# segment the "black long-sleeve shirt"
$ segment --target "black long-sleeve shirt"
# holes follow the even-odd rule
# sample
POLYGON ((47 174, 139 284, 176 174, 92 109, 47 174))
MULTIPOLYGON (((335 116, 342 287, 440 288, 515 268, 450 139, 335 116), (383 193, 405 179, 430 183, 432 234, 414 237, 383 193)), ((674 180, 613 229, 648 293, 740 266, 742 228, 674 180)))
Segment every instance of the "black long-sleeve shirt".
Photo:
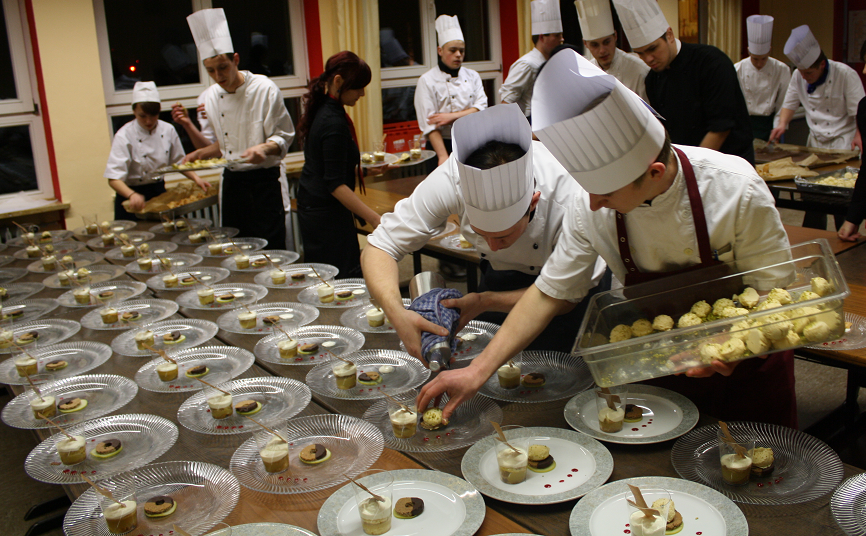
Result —
POLYGON ((355 169, 360 161, 360 153, 358 147, 352 137, 351 130, 343 105, 336 100, 328 98, 318 111, 311 125, 304 147, 305 160, 299 183, 298 201, 308 206, 327 207, 341 204, 331 193, 342 185, 346 185, 350 190, 354 190, 356 181, 355 169))
MULTIPOLYGON (((860 179, 865 176, 864 171, 866 164, 866 160, 861 153, 861 164, 858 179, 855 184, 852 200, 849 206, 846 220, 854 224, 859 227, 860 224, 866 216, 866 178, 860 179)), ((862 136, 866 129, 866 102, 866 96, 859 101, 856 119, 857 127, 862 136)))

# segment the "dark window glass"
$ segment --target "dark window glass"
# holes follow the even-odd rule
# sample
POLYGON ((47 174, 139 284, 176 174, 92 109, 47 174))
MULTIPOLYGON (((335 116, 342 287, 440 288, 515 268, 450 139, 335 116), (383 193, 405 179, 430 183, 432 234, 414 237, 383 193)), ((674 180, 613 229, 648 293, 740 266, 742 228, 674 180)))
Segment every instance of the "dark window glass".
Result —
POLYGON ((36 174, 29 127, 27 124, 18 126, 0 127, 0 195, 22 191, 36 190, 38 186, 36 174))
POLYGON ((496 104, 495 99, 495 95, 498 93, 494 91, 494 79, 482 79, 482 85, 484 89, 486 95, 488 99, 488 107, 492 107, 496 104))
POLYGON ((424 64, 420 10, 417 0, 379 0, 379 14, 381 62, 381 68, 419 64, 424 64))
POLYGON ((486 0, 436 0, 436 16, 444 14, 458 17, 466 46, 466 54, 464 60, 468 62, 481 61, 486 61, 491 59, 489 28, 489 19, 486 0))
POLYGON ((293 60, 288 0, 213 0, 213 8, 224 8, 235 50, 240 56, 239 68, 268 76, 295 75, 293 60))
POLYGON ((383 116, 383 124, 389 124, 417 120, 414 104, 415 85, 407 87, 388 88, 382 89, 383 116))
MULTIPOLYGON (((301 115, 302 103, 301 97, 284 98, 284 102, 294 125, 297 126, 299 119, 301 115)), ((301 151, 296 136, 288 150, 288 153, 297 152, 301 151)))
POLYGON ((11 53, 10 48, 4 10, 2 8, 2 4, 0 4, 0 100, 5 99, 15 99, 18 97, 12 63, 11 53))
POLYGON ((200 83, 196 48, 185 17, 192 13, 191 2, 179 0, 104 0, 106 20, 111 58, 112 71, 116 90, 130 90, 137 81, 154 81, 159 87, 166 86, 200 83))

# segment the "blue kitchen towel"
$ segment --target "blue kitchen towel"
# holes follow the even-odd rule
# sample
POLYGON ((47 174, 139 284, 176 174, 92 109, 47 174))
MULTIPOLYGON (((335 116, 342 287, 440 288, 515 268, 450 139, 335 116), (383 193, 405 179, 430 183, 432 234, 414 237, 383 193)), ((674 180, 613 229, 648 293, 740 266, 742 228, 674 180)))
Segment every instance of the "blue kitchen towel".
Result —
MULTIPOLYGON (((459 321, 460 313, 459 309, 446 308, 440 302, 446 299, 456 299, 462 297, 462 293, 455 289, 441 288, 431 290, 415 299, 408 309, 416 312, 426 319, 449 330, 449 333, 456 335, 455 330, 459 321)), ((426 355, 428 350, 434 345, 449 338, 426 332, 422 332, 422 355, 426 355)), ((451 346, 452 354, 456 351, 457 340, 452 337, 451 346)))

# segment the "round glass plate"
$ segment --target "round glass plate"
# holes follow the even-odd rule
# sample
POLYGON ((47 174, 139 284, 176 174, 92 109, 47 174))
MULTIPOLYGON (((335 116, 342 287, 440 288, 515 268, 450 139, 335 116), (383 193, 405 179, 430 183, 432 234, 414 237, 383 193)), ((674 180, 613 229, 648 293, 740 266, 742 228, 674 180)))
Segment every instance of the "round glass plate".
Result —
POLYGON ((220 263, 222 267, 233 271, 248 272, 268 272, 273 269, 271 264, 266 261, 265 254, 275 266, 279 266, 292 263, 300 257, 298 253, 286 250, 260 250, 256 252, 248 255, 250 264, 248 268, 241 269, 237 267, 237 264, 233 256, 225 259, 220 263), (258 267, 255 263, 259 263, 258 267))
POLYGON ((239 232, 238 228, 224 227, 216 227, 214 228, 208 229, 208 235, 200 242, 192 242, 189 238, 190 234, 194 234, 200 231, 195 231, 189 232, 187 231, 175 234, 170 240, 180 245, 195 246, 215 240, 223 240, 237 236, 239 232))
MULTIPOLYGON (((364 303, 350 308, 341 314, 340 323, 348 327, 367 333, 397 333, 387 317, 382 326, 373 327, 369 325, 366 314, 368 310, 374 307, 369 301, 364 303)), ((404 298, 403 301, 404 308, 412 304, 410 299, 404 298)))
POLYGON ((334 287, 335 297, 332 302, 326 303, 322 303, 319 298, 317 290, 323 283, 313 286, 309 286, 300 291, 297 297, 298 301, 318 307, 329 308, 344 308, 357 306, 365 303, 369 303, 369 296, 364 279, 358 278, 352 278, 348 279, 341 279, 330 281, 329 285, 334 287), (346 300, 337 300, 336 293, 344 291, 352 291, 352 297, 346 300))
MULTIPOLYGON (((86 248, 86 244, 78 241, 63 241, 52 244, 54 248, 53 254, 58 258, 60 258, 65 255, 80 251, 86 248)), ((13 258, 20 260, 38 260, 42 256, 41 252, 37 257, 30 257, 28 254, 26 249, 20 249, 13 254, 13 258)))
POLYGON ((41 291, 46 287, 41 283, 27 283, 23 282, 21 283, 16 283, 6 287, 7 294, 5 299, 2 301, 12 301, 23 300, 41 291))
POLYGON ((348 481, 348 477, 353 477, 371 467, 380 457, 383 447, 383 439, 381 433, 369 423, 351 416, 331 414, 295 418, 288 422, 287 440, 289 444, 290 468, 282 473, 266 473, 254 438, 250 438, 237 449, 231 458, 230 469, 244 487, 257 491, 276 494, 294 494, 310 492, 328 488, 348 481), (331 452, 331 459, 324 463, 310 466, 302 463, 299 458, 300 451, 306 446, 315 443, 323 445, 331 452))
MULTIPOLYGON (((131 244, 136 245, 152 240, 155 236, 153 233, 144 231, 124 231, 128 236, 128 240, 131 244)), ((105 245, 101 235, 90 239, 87 242, 88 247, 101 250, 118 247, 122 244, 119 237, 115 237, 115 243, 105 245)))
POLYGON ((516 504, 554 504, 578 498, 605 483, 613 472, 613 459, 609 451, 598 441, 576 431, 545 427, 529 427, 504 431, 507 438, 529 438, 530 444, 542 444, 548 447, 557 465, 551 470, 542 474, 527 470, 525 481, 518 484, 506 484, 501 481, 494 442, 494 433, 472 445, 461 460, 461 470, 465 478, 488 497, 516 504))
POLYGON ((376 161, 369 163, 361 163, 361 168, 372 168, 381 167, 395 163, 399 158, 396 154, 385 153, 383 161, 376 161))
POLYGON ((602 441, 621 444, 648 444, 657 443, 680 437, 695 426, 699 418, 699 412, 694 403, 680 394, 663 388, 640 384, 630 384, 626 401, 643 409, 643 416, 640 422, 624 422, 622 430, 616 433, 605 433, 600 430, 598 418, 597 395, 594 389, 585 391, 572 398, 566 405, 564 411, 565 419, 572 428, 602 441))
MULTIPOLYGON (((200 266, 181 271, 174 271, 180 281, 192 275, 207 284, 213 284, 224 280, 230 275, 230 271, 223 268, 200 266)), ((147 286, 158 291, 187 291, 196 287, 197 284, 193 279, 189 284, 179 283, 177 287, 166 288, 162 278, 165 273, 160 273, 149 278, 146 282, 147 286)))
POLYGON ((474 247, 465 248, 460 245, 460 235, 451 235, 443 237, 440 241, 440 245, 448 249, 456 251, 469 252, 477 252, 477 249, 473 246, 474 247))
POLYGON ((866 474, 862 473, 845 480, 834 492, 830 502, 831 511, 838 526, 849 536, 866 536, 866 516, 864 516, 864 506, 866 506, 866 474))
MULTIPOLYGON (((136 226, 136 222, 129 220, 112 220, 107 222, 112 232, 119 233, 129 230, 136 226)), ((102 234, 101 225, 98 233, 88 233, 85 226, 79 227, 73 230, 73 234, 80 236, 96 236, 102 234)))
POLYGON ((287 273, 286 283, 280 284, 274 284, 270 275, 270 270, 265 270, 255 275, 255 282, 262 285, 272 288, 276 288, 297 289, 319 284, 320 280, 314 274, 313 268, 325 281, 331 280, 339 273, 339 269, 333 265, 316 263, 307 263, 303 264, 295 264, 280 267, 287 273), (305 276, 303 280, 295 281, 291 280, 291 274, 303 273, 305 276))
POLYGON ((10 321, 14 323, 19 322, 26 322, 38 319, 56 309, 59 305, 56 299, 27 299, 29 300, 9 301, 5 302, 2 307, 2 320, 6 322, 10 321))
POLYGON ((0 268, 0 285, 7 285, 12 282, 28 274, 27 270, 23 268, 11 267, 7 267, 5 268, 0 268))
MULTIPOLYGON (((38 320, 12 326, 13 337, 16 341, 21 335, 31 332, 38 332, 38 337, 33 347, 40 348, 61 342, 75 335, 81 328, 80 322, 64 319, 46 319, 42 320, 38 320)), ((5 353, 10 353, 15 349, 14 345, 7 348, 0 348, 0 354, 5 353)), ((10 326, 4 326, 5 329, 10 326)))
POLYGON ((285 359, 280 356, 277 344, 287 337, 281 333, 275 333, 259 340, 254 349, 255 356, 265 362, 284 365, 314 365, 331 359, 328 352, 341 356, 353 353, 361 349, 366 341, 364 335, 356 330, 341 326, 319 325, 307 325, 289 333, 291 337, 298 341, 298 345, 309 344, 315 344, 320 345, 316 353, 304 355, 299 354, 294 357, 285 359))
MULTIPOLYGON (((749 536, 749 527, 744 514, 731 500, 707 486, 680 479, 663 477, 637 477, 612 482, 587 493, 576 505, 570 514, 569 527, 573 536, 604 536, 627 533, 629 529, 628 508, 625 501, 625 494, 629 491, 628 483, 647 490, 663 489, 668 491, 677 511, 681 514, 684 521, 680 534, 694 534, 736 536, 749 536)), ((648 503, 660 497, 653 495, 652 491, 645 491, 644 496, 648 503)))
POLYGON ((233 536, 317 536, 316 534, 300 527, 276 523, 249 523, 251 524, 237 525, 232 527, 232 532, 233 536))
POLYGON ((242 334, 265 335, 274 331, 272 326, 265 324, 262 319, 267 316, 280 316, 283 329, 289 330, 312 323, 320 314, 317 308, 306 304, 287 302, 277 302, 249 306, 249 309, 257 313, 256 327, 250 328, 244 328, 240 326, 237 316, 239 311, 235 310, 226 312, 217 319, 217 323, 221 329, 233 333, 242 334))
MULTIPOLYGON (((305 409, 311 400, 311 393, 308 387, 299 381, 279 377, 242 378, 231 382, 226 387, 224 383, 221 387, 231 393, 235 404, 245 400, 253 400, 261 404, 261 409, 252 416, 257 422, 270 427, 276 426, 292 418, 305 409)), ((248 433, 257 428, 257 425, 235 411, 228 417, 218 420, 211 417, 204 391, 189 397, 180 407, 177 414, 178 422, 189 430, 205 434, 230 435, 248 433)))
POLYGON ((170 271, 178 274, 190 267, 200 264, 203 259, 200 255, 185 253, 172 253, 164 255, 160 255, 160 259, 171 263, 171 270, 164 268, 160 260, 152 256, 152 262, 149 270, 142 270, 137 260, 125 265, 126 272, 132 274, 151 274, 158 273, 163 274, 170 271))
MULTIPOLYGON (((414 160, 410 158, 401 162, 396 162, 392 165, 400 167, 407 167, 418 164, 422 163, 432 158, 436 155, 435 151, 430 150, 422 149, 420 158, 414 160)), ((407 153, 409 151, 405 151, 398 156, 398 160, 401 158, 403 153, 407 153)))
POLYGON ((211 346, 209 347, 198 347, 169 352, 169 356, 178 362, 178 375, 177 379, 165 382, 160 379, 156 371, 156 367, 165 361, 160 357, 154 359, 140 368, 135 375, 135 381, 143 389, 155 392, 173 392, 196 391, 202 389, 203 384, 195 379, 187 377, 185 373, 188 369, 204 364, 208 370, 207 374, 201 377, 207 382, 215 376, 225 380, 234 378, 248 370, 255 360, 255 356, 250 352, 241 348, 225 346, 211 346))
MULTIPOLYGON (((56 380, 77 376, 93 369, 106 362, 112 356, 112 349, 107 345, 102 343, 90 341, 78 341, 65 343, 28 349, 28 353, 37 360, 38 373, 51 374, 52 378, 56 380), (68 365, 60 370, 50 371, 45 368, 46 363, 58 360, 66 361, 68 365)), ((0 383, 15 385, 27 385, 27 379, 19 376, 12 357, 0 363, 0 383)))
POLYGON ((359 382, 351 389, 345 390, 337 388, 335 377, 330 363, 320 364, 308 372, 305 382, 313 392, 326 397, 348 400, 371 400, 384 398, 383 390, 396 391, 418 387, 428 380, 431 373, 420 361, 404 352, 389 350, 377 349, 360 351, 345 357, 355 363, 358 374, 367 371, 378 371, 385 364, 394 368, 391 372, 381 374, 381 383, 374 385, 364 385, 359 382))
MULTIPOLYGON (((96 263, 101 262, 104 258, 103 254, 92 251, 78 251, 65 255, 72 257, 73 262, 64 262, 63 264, 69 269, 76 269, 90 266, 96 263)), ((34 273, 56 273, 62 270, 60 262, 55 262, 52 270, 46 270, 41 259, 30 263, 27 267, 27 270, 34 273)), ((57 257, 57 261, 61 261, 61 257, 57 257)))
MULTIPOLYGON (((108 281, 116 278, 125 272, 124 267, 115 265, 103 264, 98 265, 91 265, 86 268, 90 273, 87 283, 92 284, 108 281)), ((64 285, 61 284, 58 274, 55 273, 42 281, 44 285, 51 288, 71 288, 75 286, 74 284, 64 285)), ((80 281, 82 284, 86 281, 80 281)))
MULTIPOLYGON (((68 240, 73 234, 73 232, 68 230, 54 230, 49 232, 51 236, 51 240, 42 241, 40 238, 42 232, 35 233, 35 241, 37 245, 41 246, 47 243, 54 243, 68 240)), ((30 243, 25 241, 23 236, 19 236, 7 242, 8 246, 20 247, 24 247, 30 243)))
POLYGON ((15 258, 11 256, 7 255, 0 255, 0 266, 4 266, 11 263, 15 261, 15 258))
POLYGON ((83 308, 103 305, 108 302, 114 303, 127 300, 139 296, 147 289, 147 285, 138 281, 128 280, 112 281, 107 281, 90 285, 91 292, 90 296, 90 300, 88 304, 82 304, 77 302, 73 294, 74 290, 70 290, 60 295, 57 299, 58 303, 64 307, 77 308, 83 308), (97 295, 106 291, 112 291, 114 294, 111 299, 104 302, 97 298, 97 295))
POLYGON ((807 348, 822 350, 845 351, 860 349, 866 347, 866 317, 861 316, 854 313, 844 312, 846 325, 850 323, 850 327, 846 327, 845 334, 843 338, 833 341, 825 342, 820 344, 807 346, 807 348))
MULTIPOLYGON (((363 415, 363 419, 370 422, 382 432, 386 447, 403 452, 438 452, 468 447, 495 432, 491 422, 502 422, 503 416, 501 408, 492 400, 483 396, 476 395, 461 404, 457 409, 446 426, 434 431, 427 430, 417 425, 415 436, 401 440, 395 437, 388 412, 387 400, 380 400, 371 405, 363 415)), ((443 407, 449 398, 444 395, 439 407, 443 407)))
POLYGON ((149 463, 158 458, 174 445, 178 437, 178 430, 175 424, 162 417, 146 414, 124 414, 100 418, 79 424, 66 430, 70 435, 84 436, 87 455, 82 462, 69 466, 62 464, 55 445, 66 436, 60 432, 43 441, 31 451, 25 462, 25 469, 30 477, 39 481, 56 484, 82 484, 82 474, 95 481, 102 480, 149 463), (101 442, 110 439, 120 440, 122 448, 117 455, 106 459, 95 458, 93 449, 101 442))
MULTIPOLYGON (((162 256, 163 256, 174 251, 178 248, 178 244, 166 241, 148 241, 149 250, 148 255, 156 254, 162 256)), ((119 246, 110 250, 105 255, 105 257, 111 260, 120 261, 136 259, 140 256, 137 250, 134 250, 131 256, 124 255, 122 250, 119 246)))
POLYGON ((135 341, 135 337, 139 332, 147 330, 154 331, 154 348, 168 351, 189 348, 204 344, 211 340, 218 331, 218 327, 214 322, 197 319, 180 319, 178 320, 167 320, 142 326, 138 329, 125 331, 114 339, 111 343, 112 350, 121 355, 136 357, 147 357, 152 358, 155 354, 150 350, 139 350, 135 341), (163 335, 179 331, 185 338, 180 343, 168 344, 164 342, 163 335))
MULTIPOLYGON (((115 477, 135 478, 138 502, 137 527, 130 536, 156 536, 172 534, 174 524, 178 525, 192 535, 200 535, 224 519, 234 508, 239 500, 240 488, 238 481, 229 471, 218 466, 201 462, 175 461, 147 465, 115 477), (171 496, 178 504, 177 512, 165 518, 147 518, 143 511, 145 501, 149 498, 162 495, 171 496)), ((70 507, 64 519, 63 530, 67 536, 113 536, 108 531, 99 506, 97 493, 92 489, 87 489, 70 507)))
MULTIPOLYGON (((487 346, 493 338, 500 327, 499 325, 487 322, 472 320, 457 335, 461 340, 458 345, 456 350, 452 356, 458 363, 471 360, 479 355, 487 346)), ((405 351, 405 346, 401 340, 400 345, 401 349, 405 351)))
POLYGON ((266 239, 251 237, 243 237, 239 238, 235 238, 221 242, 223 247, 222 251, 218 254, 211 254, 208 244, 204 244, 197 247, 194 252, 199 255, 216 258, 225 257, 232 257, 239 253, 247 253, 247 254, 261 250, 268 244, 266 239))
POLYGON ((547 351, 526 351, 517 355, 512 361, 521 368, 521 385, 513 389, 505 389, 500 386, 497 374, 492 375, 478 392, 500 401, 529 403, 554 401, 572 397, 593 385, 593 379, 583 359, 569 354, 547 351), (540 387, 527 387, 523 385, 522 378, 531 372, 542 373, 545 377, 545 383, 540 387))
MULTIPOLYGON (((208 228, 213 224, 209 219, 195 218, 178 218, 186 221, 191 228, 196 229, 208 228)), ((158 234, 173 235, 180 233, 187 233, 187 230, 180 231, 176 230, 166 231, 162 223, 150 227, 148 231, 158 234)))
POLYGON ((189 290, 179 295, 176 299, 177 304, 181 307, 192 309, 205 310, 227 310, 239 308, 243 305, 248 305, 253 304, 264 298, 268 293, 268 289, 260 285, 248 283, 228 283, 222 284, 209 285, 213 290, 216 297, 232 294, 235 298, 228 302, 221 302, 217 299, 207 305, 202 305, 199 300, 197 290, 189 290))
POLYGON ((831 492, 842 481, 843 467, 838 456, 828 445, 814 437, 790 428, 763 423, 747 422, 729 422, 728 426, 734 436, 740 431, 747 431, 756 435, 756 447, 772 448, 775 459, 775 468, 771 474, 761 477, 752 476, 748 484, 741 486, 728 485, 722 478, 717 435, 718 425, 710 425, 695 429, 678 439, 672 448, 671 457, 674 468, 682 478, 710 486, 738 503, 761 505, 788 505, 806 502, 823 496, 831 492))
POLYGON ((103 308, 93 310, 84 315, 80 321, 83 327, 96 330, 123 330, 136 328, 166 319, 178 311, 178 304, 170 300, 151 299, 120 302, 111 304, 118 312, 119 318, 124 312, 138 311, 141 317, 133 321, 119 321, 109 324, 103 323, 100 313, 103 308))
MULTIPOLYGON (((414 536, 472 536, 482 526, 486 511, 484 499, 471 484, 458 477, 438 471, 418 469, 405 469, 387 472, 393 479, 393 500, 403 497, 418 497, 424 501, 424 512, 414 519, 392 518, 390 534, 410 534, 414 536)), ((317 526, 321 536, 364 536, 354 491, 354 484, 350 483, 334 493, 326 500, 319 512, 317 526)), ((369 475, 358 481, 374 490, 383 477, 379 475, 369 475)))
MULTIPOLYGON (((86 407, 80 411, 63 414, 58 412, 52 420, 58 424, 66 426, 96 418, 116 411, 131 401, 137 394, 138 388, 132 380, 118 375, 90 374, 58 380, 40 387, 43 393, 50 393, 58 400, 75 397, 86 399, 88 403, 86 407)), ((42 419, 37 420, 30 406, 26 393, 22 393, 6 404, 0 415, 4 423, 15 428, 36 429, 48 428, 52 426, 42 419)))

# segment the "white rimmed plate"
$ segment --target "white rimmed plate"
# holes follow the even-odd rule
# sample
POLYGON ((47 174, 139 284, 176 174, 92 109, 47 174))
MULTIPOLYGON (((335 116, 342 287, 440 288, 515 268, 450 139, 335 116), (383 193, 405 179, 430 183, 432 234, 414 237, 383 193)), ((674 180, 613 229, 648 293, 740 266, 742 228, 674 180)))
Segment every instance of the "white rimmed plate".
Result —
POLYGON ((208 244, 199 245, 194 251, 197 254, 206 257, 217 258, 232 257, 239 253, 249 254, 261 250, 267 246, 267 239, 251 237, 242 237, 240 238, 233 238, 230 240, 219 240, 223 247, 222 251, 217 254, 212 254, 208 244))
POLYGON ((238 310, 227 311, 217 319, 217 323, 221 329, 229 332, 241 334, 264 335, 273 332, 273 327, 264 323, 261 319, 267 316, 280 316, 283 329, 293 329, 297 326, 306 325, 316 320, 320 314, 317 308, 306 304, 289 302, 273 302, 275 303, 258 304, 247 307, 257 313, 257 319, 256 326, 252 328, 241 328, 237 316, 238 310))
POLYGON ((367 371, 379 372, 380 367, 387 365, 394 368, 390 373, 381 373, 381 382, 375 385, 366 385, 359 382, 352 389, 344 390, 337 388, 331 363, 321 363, 308 372, 305 382, 313 391, 322 396, 347 400, 368 400, 384 398, 383 390, 396 391, 417 387, 426 382, 431 373, 421 362, 408 354, 400 351, 378 349, 376 350, 366 350, 343 356, 356 364, 358 374, 367 371))
POLYGON ((443 237, 440 241, 440 245, 448 249, 456 251, 467 252, 477 252, 477 250, 474 246, 469 248, 461 247, 460 242, 460 235, 451 235, 443 237))
MULTIPOLYGON (((458 362, 469 361, 481 353, 491 341, 500 327, 499 325, 487 322, 472 320, 456 335, 463 340, 458 346, 452 357, 458 362)), ((401 340, 400 345, 401 349, 405 351, 405 346, 401 340)))
POLYGON ((218 328, 214 322, 198 319, 181 319, 177 320, 167 320, 141 326, 139 329, 125 331, 116 337, 111 344, 112 349, 118 354, 127 356, 152 358, 155 354, 149 350, 139 350, 135 341, 135 337, 140 331, 150 330, 154 332, 154 348, 169 351, 174 351, 194 347, 208 342, 217 334, 218 328), (164 344, 163 335, 174 332, 179 332, 186 337, 183 341, 173 344, 164 344))
POLYGON ((272 288, 276 288, 297 289, 319 284, 320 280, 314 275, 313 269, 326 281, 332 280, 339 272, 338 268, 329 264, 311 263, 304 264, 294 264, 280 266, 286 273, 286 282, 282 284, 277 284, 273 283, 269 270, 263 271, 255 275, 255 282, 262 285, 272 288), (300 281, 293 281, 290 275, 294 273, 305 273, 305 278, 300 281))
POLYGON ((241 348, 225 346, 212 346, 208 347, 198 347, 169 352, 169 356, 178 362, 178 379, 166 382, 160 380, 156 371, 156 367, 165 361, 160 357, 154 359, 140 368, 135 375, 135 381, 143 389, 155 392, 175 392, 196 391, 202 389, 203 384, 195 379, 186 376, 184 371, 199 365, 205 365, 209 370, 207 374, 201 378, 207 381, 213 381, 213 377, 220 377, 224 381, 234 378, 248 370, 255 360, 255 356, 250 352, 241 348))
MULTIPOLYGON (((178 244, 167 241, 150 241, 145 242, 149 247, 149 252, 146 254, 152 256, 156 254, 163 256, 172 252, 178 248, 178 244)), ((110 250, 105 255, 106 258, 117 261, 125 261, 133 260, 140 256, 135 249, 132 256, 125 256, 120 246, 115 248, 110 250)), ((145 243, 137 244, 140 246, 145 243)))
POLYGON ((236 297, 230 302, 220 302, 216 299, 211 303, 207 305, 202 305, 199 300, 197 289, 185 292, 177 297, 176 301, 179 306, 191 309, 206 310, 229 310, 256 303, 268 294, 268 289, 260 285, 248 283, 229 283, 225 284, 220 284, 210 285, 214 292, 215 297, 231 294, 236 297))
MULTIPOLYGON (((13 336, 15 339, 19 338, 22 334, 33 331, 38 332, 39 336, 33 347, 39 348, 61 342, 75 335, 81 328, 80 323, 72 320, 62 319, 46 319, 42 320, 38 320, 12 326, 13 336)), ((0 349, 0 353, 10 353, 15 349, 13 345, 7 348, 0 349)))
MULTIPOLYGON (((128 240, 131 244, 136 245, 152 240, 155 236, 153 233, 145 231, 124 231, 128 236, 128 240)), ((104 244, 101 233, 100 235, 90 239, 87 242, 88 247, 95 249, 103 250, 118 247, 121 243, 119 236, 120 233, 116 233, 115 242, 109 245, 104 244)))
MULTIPOLYGON (((340 318, 340 323, 348 327, 367 333, 396 333, 395 329, 386 316, 384 325, 375 327, 370 326, 365 313, 374 307, 369 301, 359 305, 354 306, 343 312, 340 318)), ((410 299, 405 298, 402 300, 404 308, 408 307, 412 303, 410 299)))
POLYGON ((866 317, 861 316, 854 313, 844 312, 845 323, 850 323, 851 327, 846 329, 844 337, 838 340, 825 342, 820 344, 807 346, 807 348, 822 350, 845 351, 860 349, 866 347, 866 317))
POLYGON ((33 321, 38 319, 56 309, 59 305, 56 299, 27 299, 29 300, 8 301, 2 304, 2 319, 6 322, 12 321, 13 326, 17 323, 33 321))
POLYGON ((206 237, 204 241, 194 243, 189 240, 189 235, 199 232, 200 230, 179 232, 172 237, 171 241, 180 244, 178 245, 195 246, 214 240, 222 241, 228 238, 235 237, 239 232, 238 228, 224 227, 216 227, 214 228, 208 229, 210 236, 206 237))
POLYGON ((866 517, 864 513, 866 505, 866 474, 862 473, 845 480, 835 491, 830 501, 831 511, 838 526, 849 536, 866 536, 866 517))
MULTIPOLYGON (((119 233, 129 230, 136 226, 136 222, 129 220, 112 220, 107 222, 112 232, 119 233)), ((101 225, 97 233, 88 233, 86 230, 86 225, 73 230, 73 234, 81 236, 98 236, 102 234, 101 225)))
POLYGON ((323 303, 319 300, 317 289, 324 284, 320 283, 314 286, 309 286, 300 291, 297 297, 298 301, 318 307, 327 308, 344 308, 357 306, 365 303, 369 303, 369 294, 364 279, 358 278, 351 278, 349 279, 340 279, 331 281, 327 284, 334 287, 335 297, 333 301, 328 303, 323 303), (353 293, 351 298, 341 301, 336 298, 336 292, 349 291, 353 293))
POLYGON ((341 356, 350 354, 361 349, 366 341, 363 334, 353 329, 341 326, 317 325, 308 325, 293 331, 289 333, 300 345, 314 343, 319 345, 319 349, 315 354, 304 355, 300 354, 292 358, 285 359, 280 356, 277 344, 287 337, 281 333, 275 333, 259 340, 254 349, 255 355, 263 361, 276 364, 287 365, 313 365, 330 360, 329 352, 341 356))
MULTIPOLYGON (((126 272, 122 266, 104 264, 92 265, 85 268, 91 272, 87 281, 78 281, 82 284, 93 284, 108 281, 113 279, 126 272)), ((61 285, 58 275, 56 273, 43 280, 44 285, 51 288, 68 289, 76 286, 72 283, 65 285, 61 285)))
MULTIPOLYGON (((53 243, 52 245, 54 249, 53 253, 58 259, 65 255, 80 251, 86 248, 86 244, 82 242, 72 240, 53 243)), ((41 259, 41 254, 36 257, 30 257, 28 254, 26 249, 20 249, 13 254, 13 258, 20 260, 29 260, 33 261, 41 259)))
POLYGON ((81 318, 81 325, 86 328, 97 330, 123 330, 137 328, 141 326, 166 319, 178 311, 178 304, 172 300, 149 299, 147 300, 132 300, 110 305, 118 311, 119 318, 124 312, 137 311, 142 314, 138 319, 131 321, 119 321, 109 324, 104 323, 100 314, 103 307, 90 311, 81 318))
MULTIPOLYGON (((212 224, 211 221, 207 219, 197 218, 184 218, 193 229, 209 228, 212 224)), ((166 231, 162 223, 149 227, 148 231, 158 234, 173 235, 180 233, 189 233, 188 229, 180 231, 176 230, 166 231)))
POLYGON ((221 263, 221 267, 234 271, 245 272, 259 272, 263 271, 268 272, 273 269, 272 265, 266 261, 265 254, 275 266, 279 266, 292 263, 297 260, 300 256, 297 252, 285 250, 259 250, 255 252, 248 254, 250 266, 244 269, 238 268, 234 256, 224 259, 221 263), (264 264, 260 266, 256 266, 252 263, 263 260, 264 264))
MULTIPOLYGON (((27 349, 28 353, 37 360, 37 366, 40 373, 51 374, 53 379, 58 380, 79 375, 94 369, 107 361, 112 356, 112 349, 107 345, 102 343, 90 341, 78 341, 27 349), (56 360, 64 360, 69 364, 62 369, 53 372, 46 369, 45 364, 56 360)), ((0 383, 15 385, 27 385, 27 379, 19 376, 12 357, 0 363, 0 383)))
POLYGON ((533 403, 554 401, 572 397, 593 385, 593 378, 582 358, 560 352, 544 351, 524 351, 512 360, 521 368, 521 379, 528 373, 535 372, 545 374, 545 383, 539 388, 526 387, 521 383, 517 388, 505 389, 500 386, 497 374, 492 375, 478 392, 494 399, 509 402, 533 403))
MULTIPOLYGON (((73 258, 73 262, 63 262, 68 269, 76 269, 90 266, 102 261, 104 257, 101 253, 90 251, 78 251, 65 255, 73 258)), ((57 260, 54 264, 54 268, 50 270, 46 270, 41 259, 32 262, 27 266, 27 270, 33 273, 56 273, 62 270, 60 263, 62 257, 55 255, 57 260)))
MULTIPOLYGON (((171 253, 164 255, 160 255, 160 259, 171 262, 171 270, 175 273, 179 273, 186 270, 190 267, 197 265, 202 262, 203 258, 199 255, 186 253, 171 253)), ((161 261, 154 256, 151 256, 152 260, 151 268, 148 270, 143 270, 137 261, 130 262, 124 267, 127 273, 134 274, 151 274, 168 272, 169 270, 163 267, 161 261)))
MULTIPOLYGON (((35 233, 35 240, 37 244, 41 246, 47 243, 54 243, 68 240, 73 234, 73 232, 68 230, 54 230, 49 232, 51 236, 51 241, 43 241, 39 239, 42 232, 35 233)), ((23 236, 19 236, 9 241, 7 245, 17 247, 23 247, 28 245, 23 236)))
POLYGON ((142 294, 147 288, 147 284, 137 281, 129 280, 113 281, 109 280, 104 282, 89 285, 91 290, 90 301, 88 304, 81 304, 76 301, 73 294, 75 290, 70 290, 60 295, 57 299, 58 303, 64 307, 77 308, 82 308, 119 302, 134 298, 142 294), (97 295, 106 291, 111 291, 115 294, 108 300, 103 301, 97 298, 97 295))
POLYGON ((46 287, 41 283, 29 283, 23 282, 21 283, 15 283, 6 287, 7 295, 4 301, 14 301, 23 300, 41 291, 46 287))
MULTIPOLYGON (((224 280, 230 275, 230 271, 223 268, 200 266, 180 271, 175 271, 175 275, 180 279, 193 275, 206 284, 212 285, 224 280)), ((193 282, 188 285, 179 283, 177 287, 166 288, 162 278, 165 273, 163 272, 149 278, 146 283, 150 288, 160 291, 186 291, 197 288, 197 283, 193 282)))
POLYGON ((11 267, 4 268, 0 268, 0 285, 7 285, 28 274, 27 270, 23 268, 11 267))

